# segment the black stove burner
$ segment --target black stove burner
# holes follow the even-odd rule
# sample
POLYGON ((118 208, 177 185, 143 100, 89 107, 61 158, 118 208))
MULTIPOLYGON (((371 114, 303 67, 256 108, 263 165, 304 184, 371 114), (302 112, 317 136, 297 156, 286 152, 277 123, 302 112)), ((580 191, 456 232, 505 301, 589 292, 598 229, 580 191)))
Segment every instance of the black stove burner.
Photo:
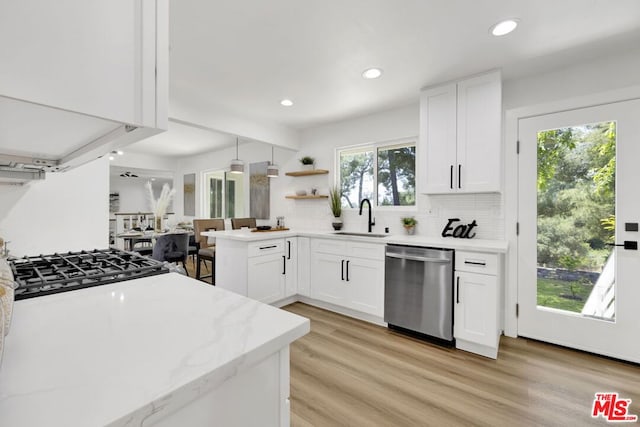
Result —
POLYGON ((15 300, 18 300, 117 282, 155 275, 169 272, 169 268, 162 263, 136 254, 115 249, 106 249, 37 256, 21 258, 9 261, 18 287, 15 291, 15 300))

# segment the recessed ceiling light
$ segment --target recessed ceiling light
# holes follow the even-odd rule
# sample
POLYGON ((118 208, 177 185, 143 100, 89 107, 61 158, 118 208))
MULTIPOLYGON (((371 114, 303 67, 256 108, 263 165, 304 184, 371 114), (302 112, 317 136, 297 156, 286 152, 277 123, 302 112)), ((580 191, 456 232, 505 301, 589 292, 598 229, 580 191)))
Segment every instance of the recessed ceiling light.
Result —
POLYGON ((370 68, 365 70, 362 74, 363 78, 370 79, 374 79, 379 78, 382 74, 382 69, 378 68, 370 68))
POLYGON ((123 155, 125 153, 123 151, 119 150, 118 149, 116 153, 119 155, 123 155))
POLYGON ((114 156, 113 155, 109 155, 109 160, 112 161, 114 160, 114 156))
POLYGON ((284 99, 280 101, 280 104, 283 106, 289 107, 293 105, 293 101, 292 101, 289 99, 284 99))
POLYGON ((518 25, 519 21, 518 19, 507 19, 496 24, 490 27, 490 32, 495 36, 502 36, 507 34, 515 30, 518 25))

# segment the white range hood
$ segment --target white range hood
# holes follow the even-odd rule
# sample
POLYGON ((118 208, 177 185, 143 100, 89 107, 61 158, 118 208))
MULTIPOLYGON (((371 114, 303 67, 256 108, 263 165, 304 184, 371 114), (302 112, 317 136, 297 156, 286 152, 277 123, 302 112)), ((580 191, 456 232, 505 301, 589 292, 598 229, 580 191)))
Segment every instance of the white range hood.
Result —
POLYGON ((168 103, 168 0, 114 0, 103 4, 81 0, 70 0, 65 3, 64 13, 60 13, 60 5, 36 0, 22 0, 0 4, 0 79, 0 184, 20 184, 35 179, 44 179, 46 172, 61 172, 88 162, 167 129, 168 103))

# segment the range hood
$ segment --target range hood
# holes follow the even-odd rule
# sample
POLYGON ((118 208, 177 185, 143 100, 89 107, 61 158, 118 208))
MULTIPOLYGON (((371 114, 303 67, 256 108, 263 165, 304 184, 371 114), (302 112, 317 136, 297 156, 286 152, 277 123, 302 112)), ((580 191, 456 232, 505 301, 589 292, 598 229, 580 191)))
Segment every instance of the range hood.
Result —
POLYGON ((0 185, 22 185, 31 181, 44 179, 47 172, 62 172, 101 157, 115 150, 121 149, 134 142, 161 132, 161 129, 147 128, 35 103, 4 96, 0 96, 0 185))

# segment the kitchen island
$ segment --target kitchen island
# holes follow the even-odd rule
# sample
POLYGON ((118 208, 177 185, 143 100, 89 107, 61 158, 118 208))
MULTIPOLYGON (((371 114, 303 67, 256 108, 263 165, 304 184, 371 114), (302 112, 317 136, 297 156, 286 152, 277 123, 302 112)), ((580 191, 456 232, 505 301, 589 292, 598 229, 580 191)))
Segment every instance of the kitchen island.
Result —
POLYGON ((15 305, 11 331, 6 340, 4 358, 0 367, 0 426, 140 426, 289 425, 289 344, 309 332, 309 320, 175 273, 171 273, 19 301, 15 305))

